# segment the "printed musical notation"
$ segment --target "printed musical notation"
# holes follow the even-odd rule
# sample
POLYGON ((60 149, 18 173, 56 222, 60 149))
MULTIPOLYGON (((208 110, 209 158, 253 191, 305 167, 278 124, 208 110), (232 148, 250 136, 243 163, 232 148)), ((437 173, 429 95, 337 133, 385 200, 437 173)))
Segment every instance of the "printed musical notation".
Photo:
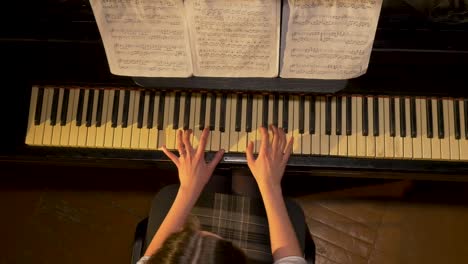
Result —
POLYGON ((186 0, 187 16, 190 33, 192 52, 194 64, 194 75, 199 76, 222 77, 276 77, 278 73, 279 53, 279 26, 281 1, 275 0, 186 0))
POLYGON ((381 7, 383 0, 288 0, 289 10, 288 28, 281 72, 280 76, 287 78, 345 79, 357 77, 366 73, 381 7))
POLYGON ((187 77, 192 75, 192 65, 188 34, 182 0, 91 0, 90 2, 101 34, 111 72, 118 75, 157 77, 187 77))

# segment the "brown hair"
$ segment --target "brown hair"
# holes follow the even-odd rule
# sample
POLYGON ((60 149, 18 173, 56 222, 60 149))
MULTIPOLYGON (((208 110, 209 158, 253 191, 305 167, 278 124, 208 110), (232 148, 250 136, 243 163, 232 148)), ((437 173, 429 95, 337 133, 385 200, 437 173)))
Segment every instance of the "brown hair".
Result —
POLYGON ((169 236, 160 249, 148 260, 147 264, 166 264, 173 263, 177 264, 194 263, 212 264, 216 263, 233 264, 242 264, 247 263, 247 259, 243 251, 229 241, 215 236, 204 236, 200 234, 199 226, 196 220, 190 217, 186 224, 182 230, 169 236))

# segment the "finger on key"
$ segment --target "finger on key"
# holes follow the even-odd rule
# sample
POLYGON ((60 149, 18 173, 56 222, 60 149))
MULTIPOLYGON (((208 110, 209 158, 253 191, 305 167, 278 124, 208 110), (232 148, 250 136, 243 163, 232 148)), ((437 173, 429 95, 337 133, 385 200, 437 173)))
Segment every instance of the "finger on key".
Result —
POLYGON ((192 146, 190 141, 191 129, 183 131, 183 142, 188 155, 191 157, 193 154, 194 150, 192 146))

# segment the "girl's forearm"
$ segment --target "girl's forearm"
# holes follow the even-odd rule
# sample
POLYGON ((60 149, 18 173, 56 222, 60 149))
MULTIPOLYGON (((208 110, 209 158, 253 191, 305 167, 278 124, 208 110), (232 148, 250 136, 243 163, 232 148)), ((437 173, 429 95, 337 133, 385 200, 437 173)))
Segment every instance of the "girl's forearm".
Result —
POLYGON ((264 203, 268 220, 269 226, 271 246, 273 257, 275 261, 288 256, 303 256, 294 230, 289 217, 280 186, 260 186, 260 190, 264 203))
POLYGON ((156 253, 156 252, 162 245, 167 238, 172 234, 176 232, 181 231, 186 221, 189 214, 197 200, 200 194, 200 191, 195 189, 189 189, 179 188, 177 195, 171 207, 164 220, 157 231, 153 238, 144 255, 146 256, 150 256, 156 253))

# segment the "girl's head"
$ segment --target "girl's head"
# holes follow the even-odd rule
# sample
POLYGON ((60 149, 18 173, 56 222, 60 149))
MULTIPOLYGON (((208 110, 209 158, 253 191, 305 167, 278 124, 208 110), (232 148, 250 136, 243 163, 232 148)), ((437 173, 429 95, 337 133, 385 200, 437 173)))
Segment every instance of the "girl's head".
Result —
POLYGON ((228 264, 233 263, 240 264, 247 263, 247 259, 243 251, 239 248, 235 246, 230 242, 212 233, 200 230, 199 226, 193 219, 189 219, 183 230, 169 236, 163 245, 148 261, 149 264, 164 264, 175 263, 180 264, 191 263, 196 264, 200 263, 207 264, 221 263, 228 264))

